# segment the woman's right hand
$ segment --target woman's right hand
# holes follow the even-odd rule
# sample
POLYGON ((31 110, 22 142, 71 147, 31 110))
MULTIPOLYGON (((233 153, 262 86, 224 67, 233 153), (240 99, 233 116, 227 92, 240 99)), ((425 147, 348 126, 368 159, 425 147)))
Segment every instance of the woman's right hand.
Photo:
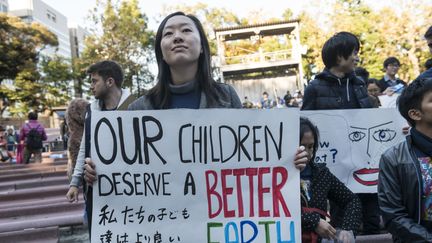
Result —
POLYGON ((301 146, 297 149, 296 154, 294 159, 294 163, 295 167, 301 171, 305 168, 308 161, 308 154, 305 150, 305 147, 303 146, 301 146))
POLYGON ((92 161, 91 158, 86 158, 85 161, 84 174, 84 178, 87 184, 91 186, 92 186, 94 181, 96 181, 96 176, 95 165, 92 161))
POLYGON ((68 191, 66 195, 66 196, 70 203, 71 202, 78 202, 79 188, 75 186, 71 186, 68 191))
POLYGON ((320 221, 316 228, 315 227, 315 232, 321 236, 322 238, 329 239, 336 239, 336 229, 331 226, 328 222, 323 219, 320 219, 320 221))

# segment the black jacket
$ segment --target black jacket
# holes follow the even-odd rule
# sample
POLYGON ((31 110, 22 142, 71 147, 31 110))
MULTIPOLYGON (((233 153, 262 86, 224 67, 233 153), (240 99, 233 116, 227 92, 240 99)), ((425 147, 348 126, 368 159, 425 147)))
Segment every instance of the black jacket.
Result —
POLYGON ((420 224, 421 211, 422 181, 419 162, 412 147, 411 137, 407 136, 406 141, 400 143, 387 150, 381 157, 378 190, 378 198, 380 207, 386 228, 393 236, 394 242, 405 242, 409 243, 420 242, 432 242, 432 229, 428 229, 420 224))
MULTIPOLYGON (((379 86, 380 90, 380 92, 384 92, 389 86, 387 82, 386 82, 384 77, 378 81, 377 84, 379 86)), ((399 79, 396 79, 396 83, 399 84, 403 84, 405 87, 407 84, 405 82, 399 79)))
POLYGON ((373 108, 367 92, 366 84, 352 73, 348 74, 343 78, 339 78, 334 75, 326 68, 323 72, 317 75, 315 80, 311 81, 309 85, 306 88, 304 94, 302 110, 312 110, 335 109, 373 108))
MULTIPOLYGON (((334 227, 338 227, 345 230, 353 230, 354 234, 358 229, 361 222, 361 205, 357 196, 352 192, 338 179, 334 176, 324 164, 320 164, 310 163, 312 170, 311 186, 310 188, 311 198, 308 203, 308 207, 317 208, 327 212, 327 199, 336 203, 344 212, 342 225, 334 225, 334 227)), ((311 231, 315 229, 320 220, 320 214, 316 213, 302 213, 302 230, 311 231)), ((302 201, 302 207, 307 206, 303 197, 302 201)), ((301 189, 303 196, 304 196, 304 191, 301 189)))

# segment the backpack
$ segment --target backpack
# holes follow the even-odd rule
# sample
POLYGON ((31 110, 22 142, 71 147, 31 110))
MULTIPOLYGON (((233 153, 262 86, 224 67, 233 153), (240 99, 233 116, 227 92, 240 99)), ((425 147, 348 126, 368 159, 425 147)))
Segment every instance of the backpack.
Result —
POLYGON ((42 134, 36 130, 41 126, 39 124, 36 128, 31 128, 28 124, 28 126, 30 129, 26 138, 26 147, 31 150, 43 149, 42 134))

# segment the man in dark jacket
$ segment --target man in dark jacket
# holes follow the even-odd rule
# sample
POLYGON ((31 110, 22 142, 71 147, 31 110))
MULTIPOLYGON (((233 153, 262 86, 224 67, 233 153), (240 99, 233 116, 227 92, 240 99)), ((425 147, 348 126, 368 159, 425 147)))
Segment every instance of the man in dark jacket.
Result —
MULTIPOLYGON (((378 86, 380 87, 380 91, 381 93, 385 91, 389 88, 392 88, 399 84, 406 86, 406 83, 400 79, 396 76, 399 70, 400 66, 401 65, 399 60, 395 57, 390 57, 386 58, 383 64, 384 69, 385 73, 384 77, 377 82, 378 86)), ((391 93, 395 92, 395 90, 390 90, 391 93)))
MULTIPOLYGON (((302 110, 343 109, 369 108, 373 107, 368 95, 366 83, 355 75, 354 71, 359 60, 358 53, 360 48, 360 44, 356 36, 348 32, 339 32, 325 42, 322 51, 322 58, 325 65, 324 71, 317 75, 315 80, 311 81, 305 90, 303 102, 302 110)), ((369 234, 379 232, 379 212, 377 194, 366 193, 368 194, 358 194, 362 204, 364 217, 363 218, 363 232, 369 234)), ((332 222, 336 225, 340 224, 343 213, 333 205, 331 205, 332 222)))
POLYGON ((324 71, 318 74, 315 80, 311 81, 305 90, 302 109, 307 110, 336 109, 371 108, 372 106, 369 100, 365 82, 356 77, 354 70, 359 60, 358 53, 360 45, 357 37, 350 33, 346 32, 339 32, 326 41, 322 50, 322 58, 325 65, 324 71))
POLYGON ((404 90, 399 98, 398 107, 401 114, 412 126, 410 135, 402 142, 387 150, 381 157, 378 189, 379 203, 385 225, 388 230, 393 236, 394 242, 432 242, 432 79, 416 79, 404 90))
MULTIPOLYGON (((430 53, 432 54, 432 26, 430 26, 426 32, 424 36, 427 42, 427 44, 429 48, 430 53)), ((432 78, 432 68, 430 68, 428 69, 417 77, 417 79, 432 78)))

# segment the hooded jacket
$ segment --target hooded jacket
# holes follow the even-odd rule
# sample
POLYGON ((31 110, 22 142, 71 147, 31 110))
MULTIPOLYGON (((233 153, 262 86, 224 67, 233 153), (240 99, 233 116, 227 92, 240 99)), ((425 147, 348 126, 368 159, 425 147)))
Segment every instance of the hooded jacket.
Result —
POLYGON ((339 78, 331 73, 328 69, 324 69, 324 71, 317 75, 315 79, 309 83, 305 90, 304 94, 302 110, 313 110, 336 109, 373 108, 368 95, 366 85, 362 80, 355 76, 354 72, 347 74, 344 78, 339 78))

